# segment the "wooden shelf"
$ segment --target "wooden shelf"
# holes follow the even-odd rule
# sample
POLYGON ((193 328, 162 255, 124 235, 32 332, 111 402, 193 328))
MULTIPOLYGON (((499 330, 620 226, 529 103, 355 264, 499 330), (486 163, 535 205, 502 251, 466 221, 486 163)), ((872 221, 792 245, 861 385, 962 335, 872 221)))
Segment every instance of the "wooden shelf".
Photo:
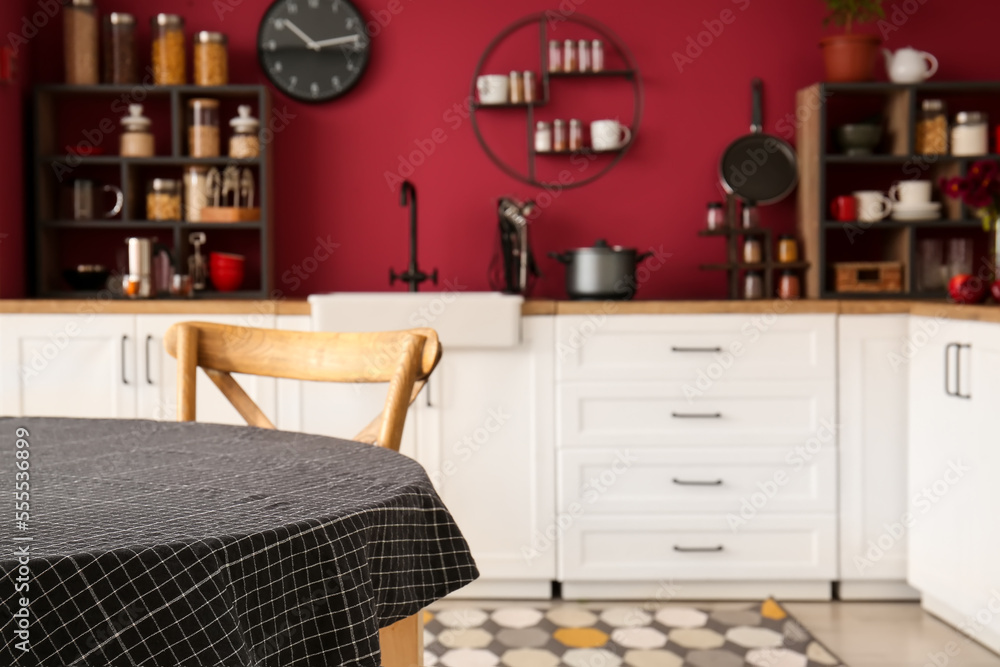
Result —
POLYGON ((588 71, 590 72, 563 72, 559 71, 551 72, 547 72, 548 77, 553 78, 589 78, 612 77, 621 77, 631 79, 636 76, 636 70, 632 69, 606 70, 598 72, 588 71))
MULTIPOLYGON (((101 156, 74 157, 73 161, 82 166, 121 166, 180 167, 204 165, 209 166, 259 166, 263 162, 261 158, 239 159, 225 157, 209 158, 198 158, 183 156, 157 156, 146 158, 139 158, 101 155, 101 156)), ((52 164, 66 161, 68 156, 47 156, 40 159, 44 164, 52 164)))
POLYGON ((212 229, 223 230, 251 229, 256 230, 261 229, 263 223, 259 221, 253 222, 231 223, 208 223, 181 221, 125 220, 95 220, 89 221, 61 220, 41 221, 39 223, 42 227, 60 229, 120 229, 124 230, 145 229, 190 229, 191 231, 212 229))
POLYGON ((845 164, 856 165, 871 164, 875 165, 882 164, 904 164, 912 162, 917 163, 943 163, 947 162, 968 163, 983 160, 1000 160, 1000 154, 990 154, 978 156, 928 155, 922 154, 900 155, 877 154, 862 156, 854 156, 842 154, 829 154, 824 157, 828 164, 845 164))
POLYGON ((116 96, 127 95, 130 99, 134 99, 137 88, 142 90, 148 96, 169 96, 174 93, 185 96, 190 95, 221 98, 254 97, 258 96, 261 86, 249 84, 241 84, 221 86, 200 86, 190 85, 164 86, 136 84, 132 85, 114 85, 106 84, 90 85, 44 84, 35 87, 35 91, 42 94, 59 95, 95 96, 103 95, 116 96))
POLYGON ((857 221, 823 221, 823 227, 829 229, 846 228, 863 225, 865 230, 880 229, 898 229, 921 228, 934 229, 941 228, 946 229, 950 228, 963 229, 982 229, 982 222, 978 220, 961 220, 901 221, 888 219, 882 221, 870 223, 864 223, 857 221))
POLYGON ((707 237, 753 236, 767 236, 772 233, 770 229, 760 228, 759 227, 747 229, 741 228, 728 228, 712 230, 706 229, 698 232, 698 236, 707 237))
POLYGON ((552 156, 593 155, 612 155, 619 154, 626 151, 627 145, 617 149, 605 150, 596 150, 588 147, 578 150, 554 151, 535 151, 534 154, 541 157, 552 156))
POLYGON ((535 102, 515 103, 508 102, 506 103, 491 103, 473 102, 472 107, 479 110, 500 109, 524 109, 540 107, 545 105, 546 101, 533 101, 535 102))
POLYGON ((804 270, 810 268, 810 263, 806 262, 792 262, 784 263, 778 262, 750 263, 735 262, 731 263, 715 263, 701 264, 700 269, 709 271, 754 270, 762 271, 771 270, 804 270))

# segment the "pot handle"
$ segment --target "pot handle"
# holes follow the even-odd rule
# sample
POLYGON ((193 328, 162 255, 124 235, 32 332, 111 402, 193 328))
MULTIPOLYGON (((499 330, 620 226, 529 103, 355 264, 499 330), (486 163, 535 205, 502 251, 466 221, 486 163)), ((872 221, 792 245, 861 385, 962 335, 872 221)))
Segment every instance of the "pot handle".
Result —
POLYGON ((655 252, 645 252, 637 255, 636 260, 637 265, 643 261, 653 256, 655 252))
POLYGON ((554 252, 549 252, 548 255, 549 257, 558 261, 564 264, 570 264, 570 258, 568 254, 562 254, 554 252))

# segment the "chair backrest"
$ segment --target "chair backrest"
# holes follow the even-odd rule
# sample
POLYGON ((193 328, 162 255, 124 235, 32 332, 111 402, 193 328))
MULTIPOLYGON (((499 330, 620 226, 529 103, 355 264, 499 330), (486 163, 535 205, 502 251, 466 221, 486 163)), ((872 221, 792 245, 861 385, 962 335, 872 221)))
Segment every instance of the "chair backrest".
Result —
POLYGON ((382 333, 319 333, 272 330, 199 322, 181 322, 170 327, 164 339, 165 350, 178 361, 178 421, 194 421, 196 416, 196 370, 199 365, 250 425, 271 429, 276 428, 230 374, 237 373, 303 380, 352 383, 389 383, 384 411, 354 438, 398 451, 408 408, 440 360, 442 351, 436 331, 427 328, 382 333))

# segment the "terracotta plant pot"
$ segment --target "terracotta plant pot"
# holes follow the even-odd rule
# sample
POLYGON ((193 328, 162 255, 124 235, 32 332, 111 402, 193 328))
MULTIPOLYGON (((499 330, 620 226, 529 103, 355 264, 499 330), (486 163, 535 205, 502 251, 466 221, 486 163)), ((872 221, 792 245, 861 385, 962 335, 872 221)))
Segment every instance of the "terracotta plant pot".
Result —
POLYGON ((868 34, 845 34, 825 37, 821 40, 820 45, 823 52, 827 82, 853 82, 872 81, 875 77, 875 70, 881 41, 877 36, 868 34))

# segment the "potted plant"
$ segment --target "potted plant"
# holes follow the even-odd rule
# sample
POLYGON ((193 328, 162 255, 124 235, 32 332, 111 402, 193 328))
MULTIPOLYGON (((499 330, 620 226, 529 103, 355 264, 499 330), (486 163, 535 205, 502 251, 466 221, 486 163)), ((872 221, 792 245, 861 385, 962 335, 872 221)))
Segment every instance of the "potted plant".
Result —
POLYGON ((875 78, 875 69, 881 41, 875 34, 854 32, 855 26, 885 17, 881 0, 823 0, 830 12, 823 25, 832 24, 844 27, 844 33, 825 37, 819 42, 823 52, 826 74, 826 80, 830 82, 847 82, 870 81, 875 78))

